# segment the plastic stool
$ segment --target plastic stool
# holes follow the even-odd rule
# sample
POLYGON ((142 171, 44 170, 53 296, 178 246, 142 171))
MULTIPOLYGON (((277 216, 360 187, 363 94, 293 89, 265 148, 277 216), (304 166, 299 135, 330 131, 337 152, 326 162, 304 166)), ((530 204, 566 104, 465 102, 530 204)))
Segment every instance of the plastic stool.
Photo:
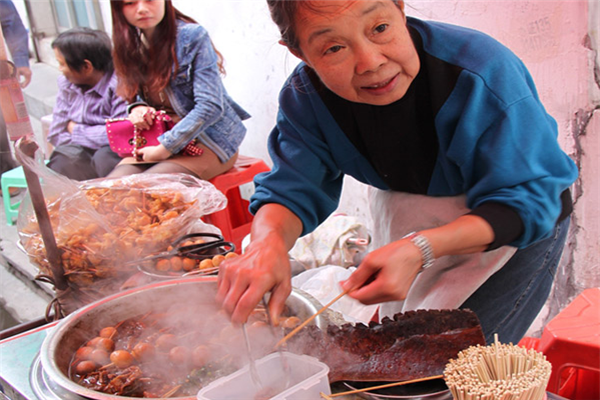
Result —
POLYGON ((236 252, 241 254, 241 246, 243 238, 250 232, 251 225, 253 218, 252 214, 248 210, 249 202, 241 197, 240 186, 253 181, 254 177, 259 173, 271 170, 262 159, 254 158, 240 155, 234 166, 228 171, 210 180, 211 183, 227 197, 228 203, 225 209, 206 216, 202 219, 207 223, 212 224, 220 229, 225 240, 232 242, 236 247, 236 252))
MULTIPOLYGON (((27 188, 27 184, 22 165, 2 174, 1 179, 1 188, 7 224, 13 226, 13 217, 15 220, 18 216, 18 212, 21 200, 11 204, 10 192, 9 188, 27 188)), ((49 160, 43 161, 47 164, 49 160)))
POLYGON ((11 202, 10 192, 9 188, 27 188, 27 185, 22 165, 2 174, 1 179, 1 188, 7 224, 13 226, 13 218, 17 219, 18 211, 21 201, 18 201, 14 203, 11 202))
POLYGON ((568 395, 570 400, 578 400, 600 398, 600 287, 584 290, 578 297, 547 324, 543 331, 538 350, 545 354, 552 365, 552 372, 547 389, 550 392, 562 396, 568 395))

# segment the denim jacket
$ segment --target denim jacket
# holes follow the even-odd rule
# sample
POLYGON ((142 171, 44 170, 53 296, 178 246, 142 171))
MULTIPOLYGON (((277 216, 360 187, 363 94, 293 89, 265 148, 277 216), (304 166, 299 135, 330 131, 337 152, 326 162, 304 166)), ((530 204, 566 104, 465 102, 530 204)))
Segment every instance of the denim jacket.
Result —
POLYGON ((174 154, 178 154, 191 140, 196 139, 216 153, 221 162, 225 162, 236 153, 246 133, 246 129, 242 121, 249 118, 249 114, 230 98, 223 85, 217 64, 217 57, 207 31, 202 26, 179 21, 176 43, 176 55, 179 65, 165 91, 174 110, 182 118, 171 130, 158 137, 159 142, 174 154))

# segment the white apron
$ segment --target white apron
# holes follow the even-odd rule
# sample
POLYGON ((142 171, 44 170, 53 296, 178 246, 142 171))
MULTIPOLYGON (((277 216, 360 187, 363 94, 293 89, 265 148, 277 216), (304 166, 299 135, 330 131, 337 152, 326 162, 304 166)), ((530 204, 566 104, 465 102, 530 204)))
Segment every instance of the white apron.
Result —
MULTIPOLYGON (((448 309, 457 308, 491 276, 503 266, 513 255, 517 249, 508 245, 492 251, 472 254, 447 256, 437 258, 434 264, 416 277, 404 301, 382 303, 379 312, 380 318, 402 312, 419 309, 448 309)), ((435 197, 380 190, 369 187, 369 200, 374 229, 372 248, 376 249, 391 242, 398 240, 409 233, 444 225, 469 212, 464 195, 452 197, 435 197)))

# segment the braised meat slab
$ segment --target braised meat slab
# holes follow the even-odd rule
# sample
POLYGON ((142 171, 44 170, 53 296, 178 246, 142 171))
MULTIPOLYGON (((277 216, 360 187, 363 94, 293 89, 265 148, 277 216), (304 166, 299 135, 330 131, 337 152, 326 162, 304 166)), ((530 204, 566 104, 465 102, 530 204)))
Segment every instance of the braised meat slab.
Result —
POLYGON ((307 326, 288 340, 288 350, 294 353, 312 355, 330 367, 329 381, 401 381, 442 374, 447 363, 462 350, 474 345, 485 345, 485 340, 478 318, 471 310, 418 310, 394 315, 393 319, 386 317, 379 323, 371 322, 369 326, 359 323, 355 325, 349 323, 341 326, 330 325, 326 332, 315 326, 307 326))

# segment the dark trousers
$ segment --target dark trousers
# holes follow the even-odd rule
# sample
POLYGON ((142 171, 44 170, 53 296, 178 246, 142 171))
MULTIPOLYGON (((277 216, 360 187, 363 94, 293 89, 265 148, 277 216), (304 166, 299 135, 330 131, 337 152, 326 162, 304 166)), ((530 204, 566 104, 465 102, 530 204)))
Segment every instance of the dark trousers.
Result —
POLYGON ((480 320, 487 342, 492 344, 496 332, 500 342, 507 343, 511 342, 515 344, 523 337, 545 303, 550 293, 559 262, 564 248, 571 217, 568 217, 557 225, 550 236, 516 252, 506 264, 486 281, 460 308, 469 308, 477 314, 480 320))
POLYGON ((71 179, 79 181, 93 179, 107 176, 121 160, 119 156, 111 150, 108 145, 96 150, 91 149, 78 145, 70 144, 56 147, 52 153, 48 165, 49 168, 71 179))

